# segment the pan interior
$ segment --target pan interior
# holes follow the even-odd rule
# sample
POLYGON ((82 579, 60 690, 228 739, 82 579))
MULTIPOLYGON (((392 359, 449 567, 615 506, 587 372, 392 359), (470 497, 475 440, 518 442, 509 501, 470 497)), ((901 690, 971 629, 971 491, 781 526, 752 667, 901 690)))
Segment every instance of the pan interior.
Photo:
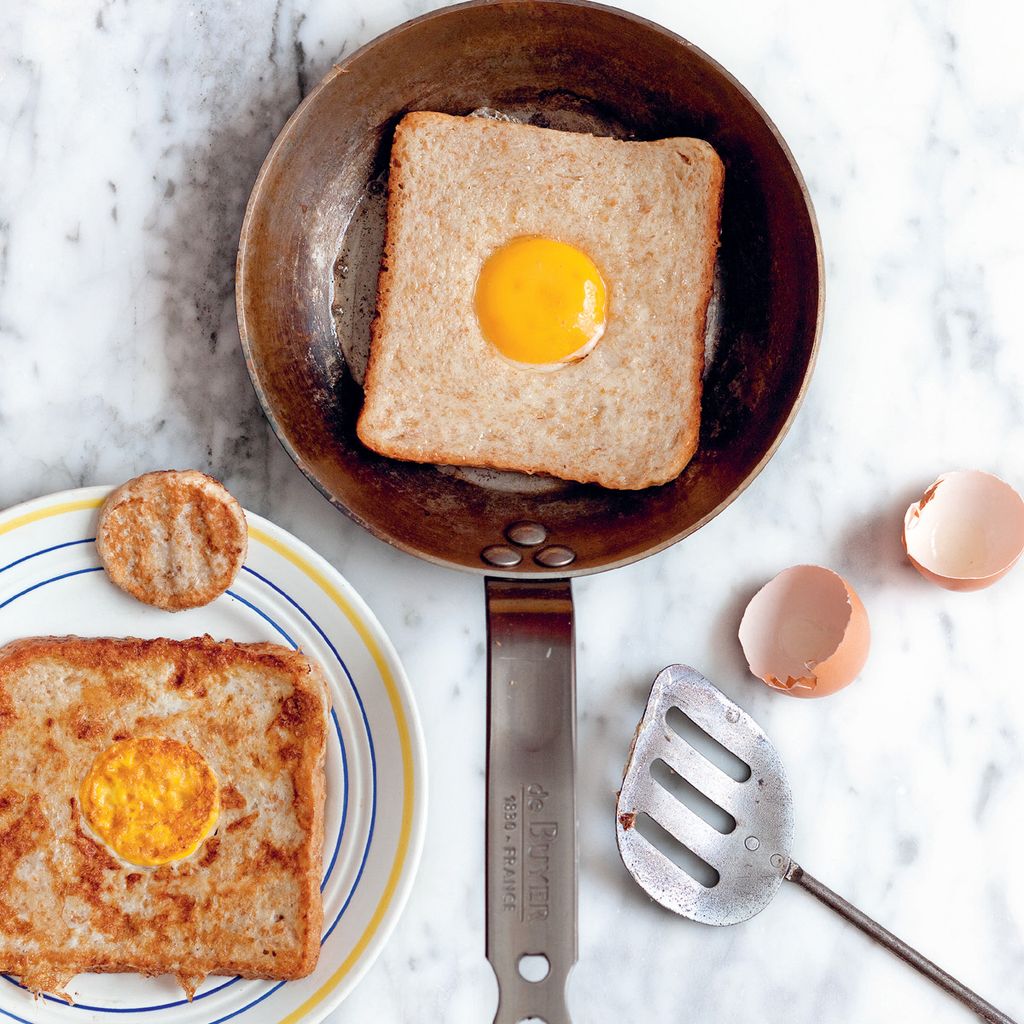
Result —
POLYGON ((817 234, 805 188, 782 142, 759 109, 733 80, 698 50, 642 19, 593 5, 556 2, 516 5, 486 3, 444 10, 389 32, 330 73, 290 121, 260 173, 243 230, 238 283, 239 320, 253 381, 274 427, 301 468, 332 501, 380 537, 423 557, 474 570, 496 572, 479 557, 483 548, 504 543, 507 526, 523 520, 543 525, 547 543, 569 547, 576 556, 569 568, 541 568, 523 547, 521 564, 498 572, 570 575, 624 563, 687 535, 728 503, 764 464, 787 426, 811 371, 820 318, 821 284, 817 234), (357 442, 354 425, 363 399, 358 381, 365 358, 381 249, 390 139, 399 117, 417 108, 465 115, 484 107, 541 126, 633 139, 691 135, 711 141, 727 166, 721 242, 709 328, 710 360, 706 371, 700 448, 677 481, 637 493, 510 474, 417 465, 377 457, 357 442))

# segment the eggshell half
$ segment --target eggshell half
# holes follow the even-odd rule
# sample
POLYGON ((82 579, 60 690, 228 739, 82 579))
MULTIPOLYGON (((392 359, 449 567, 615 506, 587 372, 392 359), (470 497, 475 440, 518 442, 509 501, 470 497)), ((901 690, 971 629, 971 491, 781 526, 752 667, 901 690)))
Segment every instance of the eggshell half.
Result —
POLYGON ((801 565, 784 570, 767 583, 750 601, 740 623, 739 638, 751 672, 773 688, 794 697, 808 698, 828 696, 854 681, 865 664, 870 646, 870 628, 865 608, 853 588, 838 574, 821 566, 801 565))
POLYGON ((1011 486, 991 474, 976 470, 945 473, 929 487, 920 500, 909 507, 904 518, 903 543, 909 559, 922 576, 941 587, 956 591, 972 591, 988 587, 1003 577, 1016 563, 1024 550, 1024 500, 1011 486))

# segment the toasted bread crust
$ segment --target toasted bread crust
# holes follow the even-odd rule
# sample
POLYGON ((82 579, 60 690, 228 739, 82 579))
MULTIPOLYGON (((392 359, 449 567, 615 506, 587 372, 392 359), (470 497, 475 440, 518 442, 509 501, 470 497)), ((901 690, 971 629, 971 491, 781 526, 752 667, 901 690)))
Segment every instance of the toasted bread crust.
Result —
POLYGON ((698 139, 668 139, 647 143, 622 142, 482 119, 415 111, 398 124, 392 150, 385 242, 358 435, 369 448, 391 458, 547 474, 616 489, 639 489, 673 480, 693 457, 699 441, 704 336, 717 250, 724 168, 713 148, 698 139), (583 247, 597 261, 610 285, 610 330, 587 359, 548 375, 511 367, 483 342, 471 308, 476 269, 493 248, 517 234, 547 234, 583 247), (616 193, 634 165, 644 168, 653 192, 661 247, 686 249, 673 282, 673 254, 654 248, 653 256, 670 278, 660 294, 652 294, 629 265, 629 252, 607 242, 617 232, 638 244, 637 214, 626 215, 616 193), (607 205, 577 216, 551 208, 571 205, 552 163, 559 156, 578 161, 568 179, 578 183, 591 159, 608 161, 589 185, 612 190, 607 205), (442 325, 418 301, 437 302, 436 289, 409 284, 419 263, 452 259, 441 280, 457 282, 440 302, 446 317, 442 325), (525 160, 533 153, 533 175, 548 173, 545 195, 518 176, 514 159, 525 160), (434 176, 428 163, 445 161, 447 147, 457 148, 464 167, 447 164, 434 176), (489 217, 488 203, 499 205, 510 195, 503 217, 489 217), (411 241, 413 222, 430 241, 411 241), (458 196, 460 186, 470 193, 463 203, 458 196))
POLYGON ((108 496, 100 510, 96 543, 100 558, 111 581, 143 603, 173 611, 206 605, 230 587, 247 555, 247 528, 243 508, 217 480, 201 472, 172 470, 144 474, 121 485, 108 496))
POLYGON ((174 973, 190 995, 209 972, 257 978, 292 979, 308 975, 316 966, 323 917, 319 883, 322 862, 328 693, 322 671, 300 653, 272 644, 219 643, 206 636, 185 641, 43 637, 21 640, 0 649, 0 758, 7 775, 0 783, 0 971, 17 975, 30 990, 58 993, 77 972, 174 973), (77 787, 97 754, 119 738, 163 734, 194 745, 213 768, 221 788, 221 815, 215 831, 189 859, 152 870, 122 861, 87 829, 77 806, 77 787))

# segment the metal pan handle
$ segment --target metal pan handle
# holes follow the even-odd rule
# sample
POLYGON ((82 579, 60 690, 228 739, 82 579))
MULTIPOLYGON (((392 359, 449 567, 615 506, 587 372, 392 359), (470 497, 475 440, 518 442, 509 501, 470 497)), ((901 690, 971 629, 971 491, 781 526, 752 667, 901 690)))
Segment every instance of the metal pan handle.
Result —
POLYGON ((488 671, 488 764, 486 830, 487 955, 498 980, 499 1002, 494 1024, 516 1024, 525 1019, 536 1018, 549 1024, 570 1024, 565 994, 568 975, 577 958, 577 861, 575 787, 575 684, 572 592, 569 581, 486 579, 489 654, 488 671))

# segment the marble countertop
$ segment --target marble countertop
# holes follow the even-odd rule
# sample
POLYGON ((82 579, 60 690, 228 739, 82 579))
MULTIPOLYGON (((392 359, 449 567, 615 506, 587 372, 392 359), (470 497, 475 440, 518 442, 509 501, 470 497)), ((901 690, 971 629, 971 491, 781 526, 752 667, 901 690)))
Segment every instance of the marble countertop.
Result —
MULTIPOLYGON (((1024 7, 875 0, 854 7, 793 0, 707 4, 628 0, 625 5, 684 34, 738 75, 775 119, 805 172, 825 240, 828 303, 819 365, 805 406, 780 452, 740 500, 689 540, 638 565, 576 583, 579 693, 580 957, 569 995, 578 1022, 776 1021, 809 1024, 879 1020, 965 1022, 966 1012, 791 886, 751 923, 719 930, 692 925, 650 904, 624 872, 614 846, 612 803, 633 729, 656 671, 673 660, 695 664, 760 721, 781 751, 794 787, 800 863, 1006 1010, 1024 1017, 1024 882, 1019 841, 1024 794, 1024 697, 1022 691, 1024 568, 987 592, 959 596, 930 587, 904 562, 899 537, 903 510, 941 470, 985 467, 1024 487, 1024 351, 1019 297, 1024 279, 1024 93, 1019 54, 1024 7), (796 702, 769 692, 747 673, 735 635, 743 604, 766 578, 793 562, 822 562, 856 585, 871 615, 875 645, 862 679, 827 701, 796 702)), ((332 509, 293 466, 261 416, 240 355, 233 303, 233 259, 245 201, 259 165, 286 116, 337 57, 430 5, 413 0, 259 0, 211 2, 8 0, 0 17, 0 507, 75 485, 118 481, 151 468, 195 465, 224 479, 246 506, 274 519, 329 557, 365 597, 395 641, 417 692, 430 758, 431 814, 419 882, 388 949, 332 1021, 477 1023, 490 1020, 497 992, 483 953, 484 618, 481 580, 428 565, 384 547, 332 509)))

